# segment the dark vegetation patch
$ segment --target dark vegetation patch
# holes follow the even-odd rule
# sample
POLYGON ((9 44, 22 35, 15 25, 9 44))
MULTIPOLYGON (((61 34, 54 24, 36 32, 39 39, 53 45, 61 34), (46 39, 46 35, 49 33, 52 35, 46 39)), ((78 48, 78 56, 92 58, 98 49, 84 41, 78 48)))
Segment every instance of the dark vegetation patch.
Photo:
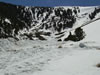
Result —
POLYGON ((89 16, 89 17, 91 20, 94 19, 98 12, 99 13, 100 12, 100 8, 95 8, 94 12, 92 12, 89 16))
POLYGON ((78 28, 75 30, 75 34, 73 35, 72 36, 71 31, 68 37, 63 40, 65 41, 76 41, 74 42, 82 40, 84 37, 85 39, 85 33, 82 28, 78 28))
POLYGON ((99 62, 96 66, 96 67, 100 68, 100 64, 99 62))

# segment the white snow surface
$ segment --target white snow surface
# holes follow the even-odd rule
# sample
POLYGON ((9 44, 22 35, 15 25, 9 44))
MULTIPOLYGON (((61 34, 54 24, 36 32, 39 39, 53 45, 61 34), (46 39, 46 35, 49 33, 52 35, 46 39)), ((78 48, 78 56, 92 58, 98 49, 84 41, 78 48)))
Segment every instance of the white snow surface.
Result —
MULTIPOLYGON (((0 75, 100 75, 100 68, 96 66, 99 62, 100 64, 100 34, 99 36, 100 30, 100 20, 98 20, 83 27, 84 32, 85 30, 86 35, 85 39, 79 42, 74 42, 70 41, 66 42, 58 42, 54 39, 46 40, 48 41, 44 41, 34 40, 36 41, 28 40, 23 40, 17 41, 11 38, 5 39, 0 39, 0 75)), ((83 22, 82 21, 81 19, 79 23, 83 22)))

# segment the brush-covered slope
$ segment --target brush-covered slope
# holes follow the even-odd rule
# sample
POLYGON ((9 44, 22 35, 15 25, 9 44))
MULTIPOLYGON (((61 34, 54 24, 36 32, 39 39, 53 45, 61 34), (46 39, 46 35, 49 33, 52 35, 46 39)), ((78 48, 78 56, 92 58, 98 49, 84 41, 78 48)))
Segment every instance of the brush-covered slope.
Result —
MULTIPOLYGON (((57 38, 59 40, 66 40, 66 39, 69 35, 72 35, 71 31, 73 30, 71 29, 75 30, 74 33, 74 38, 75 40, 79 40, 83 39, 84 38, 83 31, 81 28, 78 27, 82 26, 85 23, 91 22, 93 20, 99 18, 100 13, 100 7, 38 7, 24 6, 20 6, 4 3, 0 2, 0 38, 5 38, 12 37, 18 39, 28 39, 35 40, 33 39, 48 40, 50 38, 57 38), (77 36, 77 34, 81 34, 81 38, 82 37, 81 39, 77 39, 75 38, 80 38, 80 36, 77 36), (78 32, 83 32, 81 33, 76 33, 78 32), (78 28, 80 29, 77 29, 78 28)), ((67 40, 73 40, 68 38, 67 40)), ((71 36, 70 38, 72 38, 71 36)))

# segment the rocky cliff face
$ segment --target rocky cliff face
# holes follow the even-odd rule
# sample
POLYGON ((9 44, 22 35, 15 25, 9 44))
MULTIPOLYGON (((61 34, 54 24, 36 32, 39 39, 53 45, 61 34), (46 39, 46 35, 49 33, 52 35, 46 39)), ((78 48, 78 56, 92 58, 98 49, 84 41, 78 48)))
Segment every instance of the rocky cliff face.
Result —
MULTIPOLYGON (((100 9, 99 7, 95 7, 85 8, 84 9, 88 9, 92 11, 89 12, 90 11, 84 10, 84 11, 88 11, 83 13, 83 7, 34 7, 24 6, 20 6, 4 3, 0 2, 0 38, 6 38, 11 37, 19 39, 30 39, 35 40, 33 39, 37 38, 41 40, 45 40, 49 38, 47 37, 51 37, 55 38, 57 35, 61 34, 67 30, 71 29, 75 26, 77 25, 77 26, 79 25, 79 21, 81 21, 81 24, 85 23, 87 21, 91 21, 94 17, 95 19, 96 14, 98 14, 100 9), (91 15, 93 15, 92 13, 96 10, 94 9, 98 9, 98 12, 94 15, 92 19, 91 20, 91 15), (84 18, 84 22, 83 20, 84 18)), ((63 34, 62 38, 64 36, 63 34)), ((66 37, 68 37, 67 35, 66 37)))

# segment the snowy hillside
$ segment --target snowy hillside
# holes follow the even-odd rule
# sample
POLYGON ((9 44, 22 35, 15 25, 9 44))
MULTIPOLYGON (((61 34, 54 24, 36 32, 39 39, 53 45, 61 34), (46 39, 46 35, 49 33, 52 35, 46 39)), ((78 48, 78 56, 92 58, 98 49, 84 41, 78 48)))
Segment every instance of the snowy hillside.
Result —
POLYGON ((70 41, 66 42, 57 42, 54 38, 53 41, 41 41, 37 40, 35 41, 27 40, 23 40, 17 41, 12 38, 4 39, 0 39, 0 75, 57 75, 67 75, 65 74, 72 75, 99 75, 100 73, 100 68, 96 66, 96 65, 100 63, 100 42, 99 40, 100 36, 99 34, 100 30, 99 26, 100 22, 100 20, 98 20, 84 27, 83 28, 86 33, 86 38, 79 42, 74 42, 70 41))
POLYGON ((99 36, 100 31, 100 6, 86 7, 39 7, 19 6, 0 2, 0 75, 99 75, 100 73, 100 39, 99 41, 100 35, 99 36))
POLYGON ((86 32, 86 38, 84 40, 92 41, 96 41, 96 42, 100 43, 100 34, 99 36, 100 28, 100 24, 99 26, 100 22, 100 21, 95 21, 97 22, 94 22, 91 24, 84 27, 84 31, 86 32))
POLYGON ((87 35, 85 39, 80 42, 72 44, 69 45, 71 46, 69 49, 68 45, 68 43, 63 45, 64 47, 68 47, 66 50, 70 50, 70 52, 68 53, 60 59, 53 61, 50 62, 49 65, 46 66, 45 70, 37 72, 34 74, 30 74, 33 75, 99 75, 100 73, 100 67, 99 65, 99 67, 97 67, 98 63, 100 65, 100 36, 99 34, 100 32, 100 20, 95 22, 91 24, 90 24, 82 29, 86 30, 85 31, 87 35))
MULTIPOLYGON (((18 40, 23 39, 28 39, 33 40, 37 39, 42 40, 49 40, 49 38, 51 38, 55 39, 59 41, 68 40, 72 40, 73 42, 73 39, 67 39, 67 38, 69 34, 73 29, 77 31, 82 32, 82 29, 81 28, 79 29, 77 28, 92 21, 96 19, 100 18, 100 8, 99 6, 89 7, 38 7, 20 6, 14 5, 0 2, 0 34, 0 38, 6 38, 10 37, 14 38, 18 40)), ((75 33, 74 38, 75 41, 79 41, 83 39, 84 38, 83 33, 81 33, 81 36, 76 36, 79 34, 75 33), (79 38, 82 37, 81 39, 79 38), (75 39, 78 38, 80 39, 75 39)))

